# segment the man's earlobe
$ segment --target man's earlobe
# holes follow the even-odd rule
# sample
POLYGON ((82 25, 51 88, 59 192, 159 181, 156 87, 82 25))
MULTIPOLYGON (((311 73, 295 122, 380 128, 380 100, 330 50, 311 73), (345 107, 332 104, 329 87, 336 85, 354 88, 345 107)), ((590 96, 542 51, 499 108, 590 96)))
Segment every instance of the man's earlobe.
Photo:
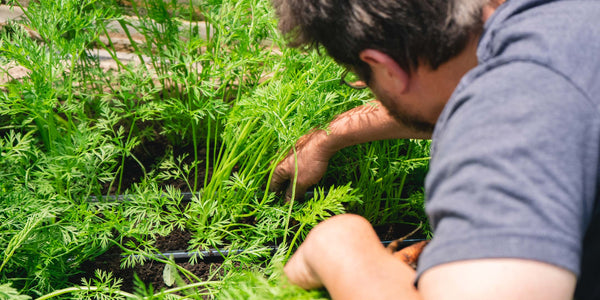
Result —
POLYGON ((402 93, 408 90, 410 76, 409 78, 409 73, 402 69, 394 59, 385 53, 374 49, 365 49, 359 53, 359 58, 370 66, 372 73, 372 78, 376 78, 376 80, 388 87, 393 87, 395 93, 402 93))

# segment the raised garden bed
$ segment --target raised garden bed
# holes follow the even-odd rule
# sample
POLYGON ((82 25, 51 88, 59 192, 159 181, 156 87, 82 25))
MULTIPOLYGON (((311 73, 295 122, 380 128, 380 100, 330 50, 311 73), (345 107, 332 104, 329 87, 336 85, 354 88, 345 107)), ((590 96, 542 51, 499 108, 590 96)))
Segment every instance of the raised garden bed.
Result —
MULTIPOLYGON (((282 283, 281 266, 316 223, 338 213, 351 212, 363 215, 375 225, 383 241, 399 238, 424 221, 422 186, 428 160, 428 142, 410 140, 377 142, 345 149, 333 158, 327 176, 318 184, 313 198, 287 203, 266 190, 275 163, 284 156, 299 137, 316 127, 323 127, 339 113, 372 99, 368 91, 356 91, 338 85, 342 69, 325 56, 284 48, 284 42, 277 32, 268 1, 230 0, 180 3, 176 1, 144 0, 129 2, 65 0, 62 7, 49 0, 29 2, 27 17, 0 28, 0 216, 0 283, 0 291, 16 298, 89 297, 127 297, 132 294, 149 296, 162 293, 212 299, 271 298, 275 294, 297 299, 328 298, 324 291, 303 291, 282 283), (173 251, 210 254, 217 250, 226 255, 168 259, 173 251), (172 286, 165 285, 165 275, 174 281, 172 286), (194 289, 173 291, 186 284, 194 289), (129 201, 117 201, 123 193, 129 201), (140 279, 135 285, 134 272, 140 279)), ((416 238, 428 236, 426 225, 416 238)))
MULTIPOLYGON (((73 284, 78 284, 84 278, 88 280, 95 278, 97 270, 112 272, 114 276, 122 278, 124 283, 120 289, 133 293, 135 289, 134 281, 136 276, 147 285, 156 290, 171 288, 165 281, 165 263, 158 262, 146 257, 139 257, 147 261, 132 267, 121 267, 121 262, 126 258, 119 247, 114 246, 103 254, 81 265, 81 273, 69 278, 73 284)), ((225 257, 239 254, 248 250, 244 249, 223 250, 213 249, 199 253, 195 251, 186 250, 191 238, 191 232, 177 230, 166 236, 157 238, 155 247, 160 250, 155 255, 163 259, 172 259, 175 263, 203 280, 208 280, 214 275, 214 271, 222 265, 225 257), (189 262, 191 258, 198 255, 203 258, 193 264, 189 262)), ((409 233, 412 227, 405 224, 390 224, 378 226, 375 228, 383 244, 387 245, 392 241, 409 233)), ((423 240, 423 236, 419 234, 403 241, 402 247, 410 245, 423 240)), ((277 245, 265 246, 274 254, 277 250, 277 245)), ((185 280, 188 284, 192 282, 185 280)))

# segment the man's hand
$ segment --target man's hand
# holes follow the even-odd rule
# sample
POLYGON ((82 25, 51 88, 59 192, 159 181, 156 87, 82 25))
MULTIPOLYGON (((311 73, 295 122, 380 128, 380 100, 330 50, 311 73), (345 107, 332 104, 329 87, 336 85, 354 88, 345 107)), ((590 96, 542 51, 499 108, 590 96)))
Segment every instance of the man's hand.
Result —
POLYGON ((415 277, 415 271, 405 263, 395 257, 383 246, 369 222, 365 219, 356 215, 347 214, 333 217, 317 225, 309 234, 304 242, 286 264, 284 271, 290 282, 306 289, 326 287, 333 299, 421 299, 413 284, 415 277))
POLYGON ((352 109, 341 114, 329 124, 328 130, 316 130, 300 138, 295 147, 296 151, 290 151, 286 157, 279 163, 274 172, 269 188, 273 192, 279 191, 285 188, 285 184, 289 183, 286 190, 286 199, 290 201, 293 190, 293 180, 296 173, 295 162, 297 157, 298 165, 295 197, 300 199, 309 187, 317 183, 325 173, 327 168, 329 159, 339 150, 346 147, 358 144, 377 140, 407 138, 421 139, 430 137, 430 133, 420 132, 399 123, 391 116, 386 108, 379 101, 375 100, 367 104, 352 109))
POLYGON ((327 133, 323 130, 316 130, 300 138, 295 147, 295 152, 293 148, 284 159, 276 166, 270 185, 270 191, 276 192, 282 190, 288 183, 285 193, 285 197, 286 201, 291 200, 294 192, 293 186, 294 176, 296 173, 296 160, 297 158, 298 176, 295 188, 295 198, 302 198, 308 188, 318 182, 326 172, 329 160, 336 150, 331 150, 322 143, 327 137, 327 133))

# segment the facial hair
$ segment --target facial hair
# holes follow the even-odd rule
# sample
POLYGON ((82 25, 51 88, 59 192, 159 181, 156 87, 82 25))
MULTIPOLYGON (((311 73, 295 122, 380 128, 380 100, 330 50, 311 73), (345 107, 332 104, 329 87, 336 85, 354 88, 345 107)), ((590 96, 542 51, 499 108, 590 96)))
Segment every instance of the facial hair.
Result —
POLYGON ((423 133, 431 134, 434 130, 435 124, 425 120, 424 117, 414 114, 410 114, 407 109, 402 109, 401 105, 401 101, 383 89, 372 90, 383 105, 388 111, 390 116, 400 123, 410 128, 423 133))

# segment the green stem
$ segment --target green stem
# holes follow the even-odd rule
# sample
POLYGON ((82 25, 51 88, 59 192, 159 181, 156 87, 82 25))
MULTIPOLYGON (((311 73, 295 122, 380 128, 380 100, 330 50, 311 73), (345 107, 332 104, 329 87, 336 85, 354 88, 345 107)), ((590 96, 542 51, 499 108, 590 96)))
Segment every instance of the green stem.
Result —
MULTIPOLYGON (((403 163, 407 163, 414 162, 430 160, 430 157, 414 158, 410 158, 413 154, 413 146, 412 142, 409 141, 409 147, 407 151, 406 158, 409 158, 405 160, 404 159, 403 163)), ((400 184, 400 188, 396 191, 398 191, 398 197, 401 197, 401 194, 403 190, 407 176, 408 176, 408 172, 405 172, 402 177, 400 184)))
MULTIPOLYGON (((36 300, 44 300, 56 297, 65 294, 74 292, 87 291, 102 291, 103 289, 99 287, 95 286, 89 286, 91 287, 83 286, 79 286, 75 287, 72 287, 59 290, 53 292, 40 297, 36 300)), ((117 290, 110 290, 110 292, 120 295, 127 298, 138 299, 140 298, 135 295, 123 291, 117 290)))
POLYGON ((251 213, 244 214, 239 217, 245 218, 243 217, 249 217, 255 214, 259 211, 260 207, 262 207, 268 198, 269 194, 270 185, 272 178, 274 174, 275 168, 274 166, 277 166, 285 156, 281 155, 283 156, 280 157, 276 160, 278 163, 273 165, 267 179, 267 183, 263 197, 260 202, 251 213))
MULTIPOLYGON (((120 72, 122 67, 130 73, 132 72, 126 67, 123 64, 119 59, 116 54, 114 43, 113 43, 109 33, 104 24, 105 23, 101 23, 100 28, 103 32, 107 39, 109 46, 108 48, 103 42, 101 42, 98 38, 97 43, 97 44, 101 46, 104 50, 106 50, 117 65, 118 68, 117 71, 120 72)), ((129 36, 130 42, 133 46, 133 41, 129 35, 127 34, 129 36)), ((120 23, 123 28, 125 26, 120 23)))
MULTIPOLYGON (((316 78, 312 81, 306 89, 307 90, 311 90, 313 86, 333 62, 329 62, 325 68, 321 69, 321 71, 317 74, 316 78)), ((293 104, 287 111, 282 118, 284 120, 288 118, 291 113, 295 111, 297 107, 300 103, 304 103, 304 101, 300 101, 300 98, 293 103, 293 104)), ((300 80, 301 83, 305 80, 300 80)), ((305 73, 308 74, 310 73, 305 73)))
POLYGON ((304 228, 306 224, 307 223, 302 223, 291 242, 285 257, 286 262, 290 256, 296 241, 299 236, 304 228))
MULTIPOLYGON (((283 244, 285 244, 287 240, 287 233, 289 229, 289 222, 291 218, 292 209, 294 204, 296 187, 297 183, 298 173, 298 169, 297 152, 294 146, 293 148, 295 167, 294 178, 292 182, 292 193, 288 211, 285 224, 283 244)), ((294 237, 286 255, 286 261, 290 254, 293 248, 293 244, 305 223, 302 223, 300 229, 294 237)))
POLYGON ((126 140, 122 147, 124 152, 121 156, 121 165, 119 177, 119 183, 117 187, 117 195, 119 195, 121 191, 122 185, 122 181, 124 173, 124 167, 126 154, 125 152, 129 152, 126 148, 128 144, 131 139, 137 117, 135 116, 134 116, 131 124, 127 139, 126 140))
POLYGON ((246 124, 242 130, 240 135, 236 138, 236 142, 231 149, 227 151, 226 155, 219 155, 219 163, 213 172, 213 175, 210 186, 206 188, 206 192, 208 192, 208 195, 213 195, 217 187, 225 178, 231 171, 231 170, 243 155, 244 155, 249 151, 251 151, 255 144, 259 143, 261 140, 256 140, 249 145, 242 151, 238 154, 235 154, 240 146, 240 144, 246 141, 251 131, 255 124, 259 120, 255 119, 250 122, 246 124))
MULTIPOLYGON (((163 291, 150 297, 144 297, 140 299, 147 299, 159 298, 165 295, 170 295, 176 298, 180 299, 184 299, 184 297, 173 295, 174 293, 185 290, 207 285, 217 285, 223 283, 218 281, 205 281, 191 284, 163 291)), ((53 292, 42 296, 36 300, 44 300, 53 298, 62 295, 69 293, 85 291, 91 292, 96 291, 102 291, 105 289, 95 286, 79 286, 75 287, 72 287, 59 290, 53 292)), ((109 289, 110 293, 111 292, 127 298, 137 299, 141 298, 133 294, 119 290, 115 290, 109 289)))
MULTIPOLYGON (((134 41, 127 27, 128 23, 121 19, 119 19, 118 22, 122 28, 135 52, 133 53, 136 53, 140 61, 140 65, 144 67, 147 72, 148 70, 143 57, 141 53, 142 53, 138 47, 137 43, 134 41)), ((137 14, 137 10, 136 8, 135 1, 133 1, 132 4, 136 13, 139 19, 139 14, 137 14)), ((152 87, 154 87, 154 83, 151 79, 150 83, 152 87)), ((108 33, 106 33, 107 35, 108 37, 108 33)))
MULTIPOLYGON (((71 63, 68 77, 68 81, 67 85, 68 89, 68 95, 67 102, 68 104, 72 103, 73 99, 73 77, 75 72, 76 58, 79 58, 82 52, 74 50, 71 54, 71 63)), ((67 117, 68 122, 66 127, 67 131, 67 135, 71 136, 71 128, 75 126, 72 125, 74 124, 71 113, 68 110, 64 112, 67 117)))
POLYGON ((171 289, 167 290, 166 290, 155 295, 153 296, 159 298, 164 295, 171 294, 181 291, 197 287, 208 285, 215 285, 222 284, 222 282, 218 281, 206 281, 204 282, 199 282, 171 289))
POLYGON ((188 4, 189 6, 189 41, 191 44, 193 32, 193 15, 194 17, 193 1, 191 0, 189 0, 188 4))
MULTIPOLYGON (((193 144, 194 162, 193 166, 194 170, 194 180, 192 192, 195 193, 197 190, 199 172, 198 159, 198 147, 197 134, 196 130, 199 125, 196 121, 192 121, 192 140, 193 144), (196 126, 193 125, 195 124, 196 126)), ((188 105, 190 110, 193 110, 191 93, 188 90, 188 105)))
POLYGON ((425 161, 430 160, 430 157, 425 157, 421 158, 417 158, 405 160, 403 161, 404 163, 408 162, 412 162, 425 161))
MULTIPOLYGON (((205 165, 205 171, 204 182, 203 187, 206 187, 208 183, 208 177, 211 164, 210 163, 211 143, 211 133, 212 135, 211 128, 211 121, 210 119, 207 123, 207 135, 206 144, 205 165)), ((215 127, 215 137, 216 135, 216 131, 217 129, 215 127)))
POLYGON ((261 171, 256 169, 260 167, 259 166, 261 161, 261 157, 265 156, 265 155, 268 151, 272 144, 264 142, 266 143, 262 143, 261 147, 256 151, 254 156, 248 159, 248 161, 254 161, 253 165, 245 170, 245 173, 250 175, 251 176, 259 173, 261 171))
MULTIPOLYGON (((398 195, 400 198, 405 184, 406 179, 408 175, 408 172, 404 172, 403 176, 402 176, 400 184, 398 189, 398 195)), ((406 158, 410 158, 412 154, 412 145, 413 145, 409 140, 409 146, 407 151, 406 158)))

